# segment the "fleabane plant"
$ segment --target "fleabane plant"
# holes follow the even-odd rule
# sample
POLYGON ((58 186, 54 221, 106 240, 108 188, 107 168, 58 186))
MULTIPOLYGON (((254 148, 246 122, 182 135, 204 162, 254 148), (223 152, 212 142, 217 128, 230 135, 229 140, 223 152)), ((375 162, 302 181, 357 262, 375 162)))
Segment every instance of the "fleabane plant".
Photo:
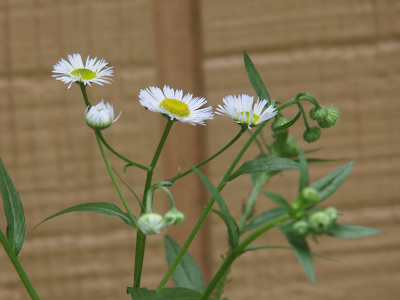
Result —
MULTIPOLYGON (((300 93, 291 99, 278 105, 272 100, 260 76, 250 58, 245 51, 244 64, 257 98, 246 94, 225 96, 214 113, 233 119, 239 126, 230 126, 237 131, 228 144, 196 166, 188 162, 188 169, 166 180, 154 181, 153 174, 173 124, 179 122, 195 125, 205 125, 214 118, 212 107, 207 105, 207 99, 167 86, 162 88, 151 86, 138 91, 139 104, 151 112, 159 113, 166 118, 166 124, 150 165, 143 164, 122 155, 108 143, 102 133, 117 121, 121 113, 115 119, 113 105, 103 101, 92 106, 87 93, 87 87, 94 83, 100 84, 109 83, 114 71, 104 59, 87 58, 85 65, 79 54, 68 55, 68 60, 61 59, 53 68, 54 77, 71 87, 73 83, 78 84, 82 92, 86 124, 92 129, 107 170, 118 194, 122 207, 113 202, 89 202, 67 208, 46 218, 43 222, 63 214, 78 211, 93 212, 115 216, 136 231, 136 241, 133 283, 127 290, 133 300, 168 299, 217 300, 222 299, 227 276, 237 258, 249 251, 285 248, 293 251, 310 281, 314 283, 316 279, 312 255, 308 245, 310 236, 314 241, 323 234, 339 238, 358 238, 372 236, 381 231, 361 226, 340 223, 340 215, 335 207, 319 208, 320 204, 333 194, 349 176, 353 163, 347 164, 311 184, 309 177, 309 162, 316 160, 305 156, 305 151, 299 147, 295 137, 289 134, 289 128, 302 119, 305 129, 302 138, 310 144, 321 137, 322 129, 331 128, 338 122, 340 114, 338 108, 321 106, 311 93, 300 93), (185 243, 182 247, 166 234, 164 241, 169 269, 161 278, 155 291, 142 286, 141 282, 147 235, 163 235, 167 226, 177 226, 185 223, 185 216, 176 205, 169 187, 176 184, 179 189, 179 180, 193 172, 198 176, 210 193, 211 197, 185 243), (187 251, 210 211, 215 212, 225 224, 229 243, 229 247, 219 268, 209 283, 205 283, 199 267, 187 251), (199 169, 203 165, 210 163, 233 145, 247 130, 250 134, 227 169, 216 187, 199 169), (231 198, 228 206, 221 193, 228 183, 250 174, 253 187, 243 206, 242 214, 237 220, 231 215, 229 206, 235 205, 231 198), (270 178, 286 170, 299 170, 299 183, 286 188, 297 188, 297 196, 293 199, 286 199, 282 195, 268 191, 267 186, 270 178), (124 170, 134 168, 145 176, 145 183, 141 194, 134 191, 112 167, 106 154, 105 148, 126 163, 124 170), (274 228, 280 230, 287 240, 289 245, 276 245, 272 243, 264 246, 253 246, 254 242, 274 228), (155 197, 155 190, 160 190, 167 195, 170 208, 167 212, 155 211, 153 203, 160 200, 155 197), (277 206, 255 215, 257 200, 262 197, 267 197, 277 206), (133 193, 138 203, 129 203, 122 192, 116 177, 133 193), (244 154, 255 143, 260 153, 252 160, 241 162, 244 154), (297 106, 299 112, 290 120, 284 116, 284 110, 291 105, 297 106), (165 288, 166 283, 172 279, 177 287, 165 288), (311 103, 312 107, 307 114, 303 102, 311 103), (307 116, 317 123, 310 126, 307 116), (132 211, 141 211, 136 216, 132 211), (272 118, 271 126, 266 126, 272 118), (132 210, 133 205, 139 206, 132 210)), ((22 203, 0 159, 0 185, 7 222, 7 237, 0 229, 0 240, 15 267, 31 298, 35 300, 40 299, 20 263, 17 256, 23 245, 25 237, 25 220, 22 203)), ((235 202, 242 204, 242 198, 235 202)))

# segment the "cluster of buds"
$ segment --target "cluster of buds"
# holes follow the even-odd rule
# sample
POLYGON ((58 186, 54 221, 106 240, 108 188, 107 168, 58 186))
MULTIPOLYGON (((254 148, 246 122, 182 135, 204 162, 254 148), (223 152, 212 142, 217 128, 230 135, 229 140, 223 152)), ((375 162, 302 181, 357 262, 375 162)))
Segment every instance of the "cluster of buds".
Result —
POLYGON ((139 218, 138 223, 139 228, 145 235, 159 234, 165 226, 173 226, 181 224, 185 218, 184 214, 175 208, 171 208, 163 217, 161 214, 150 212, 144 214, 139 218))

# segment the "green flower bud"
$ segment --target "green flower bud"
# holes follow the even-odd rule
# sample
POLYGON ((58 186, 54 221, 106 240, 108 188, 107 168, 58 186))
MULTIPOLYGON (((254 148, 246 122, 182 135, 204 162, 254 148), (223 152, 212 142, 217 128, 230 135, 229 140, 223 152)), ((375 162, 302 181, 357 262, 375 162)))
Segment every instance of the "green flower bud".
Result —
POLYGON ((339 214, 337 210, 333 207, 329 207, 324 210, 326 214, 330 217, 332 225, 335 222, 339 214))
POLYGON ((311 118, 312 119, 317 121, 322 120, 326 118, 328 114, 328 109, 325 107, 318 106, 320 107, 315 106, 310 110, 309 114, 311 118))
POLYGON ((330 128, 334 126, 337 122, 339 120, 340 114, 338 109, 334 107, 327 107, 328 113, 328 114, 324 119, 318 120, 318 125, 322 128, 330 128))
POLYGON ((167 225, 169 226, 178 225, 182 223, 184 221, 185 217, 183 213, 174 208, 173 208, 164 215, 164 219, 167 225))
POLYGON ((312 232, 318 234, 325 233, 329 228, 331 224, 331 219, 329 215, 326 212, 322 211, 318 211, 311 213, 308 217, 308 223, 312 232))
POLYGON ((313 126, 311 127, 309 127, 305 132, 304 130, 303 137, 304 141, 308 142, 306 143, 311 143, 317 141, 319 138, 321 134, 321 131, 319 127, 313 126))
POLYGON ((276 132, 276 128, 280 128, 279 127, 284 125, 290 121, 286 118, 280 115, 276 115, 275 118, 274 122, 272 123, 271 128, 273 132, 273 134, 277 135, 280 134, 284 134, 288 132, 288 129, 278 130, 276 132))
POLYGON ((301 192, 301 198, 303 202, 304 203, 308 205, 314 205, 318 203, 319 203, 320 199, 321 199, 319 194, 317 190, 315 188, 311 187, 305 187, 301 192))
POLYGON ((300 220, 293 223, 292 228, 292 233, 297 236, 301 238, 305 238, 307 235, 309 231, 309 224, 304 220, 300 220))
POLYGON ((297 144, 297 142, 295 138, 291 135, 288 135, 283 153, 284 156, 291 157, 296 157, 298 156, 300 152, 300 148, 297 144))
POLYGON ((141 216, 138 221, 138 225, 140 229, 143 233, 147 235, 158 234, 165 226, 165 221, 163 217, 159 214, 155 213, 146 213, 141 216))

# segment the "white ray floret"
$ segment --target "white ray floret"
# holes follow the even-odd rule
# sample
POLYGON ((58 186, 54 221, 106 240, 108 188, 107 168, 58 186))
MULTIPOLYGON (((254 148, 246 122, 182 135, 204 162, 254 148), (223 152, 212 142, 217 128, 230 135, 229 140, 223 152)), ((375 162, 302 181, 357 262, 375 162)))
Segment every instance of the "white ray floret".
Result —
POLYGON ((107 76, 113 76, 113 67, 107 67, 108 63, 103 59, 99 60, 95 57, 90 59, 88 55, 85 65, 83 62, 80 54, 74 54, 72 55, 68 55, 68 61, 62 58, 53 68, 53 73, 57 73, 52 76, 61 81, 67 84, 69 89, 74 82, 75 82, 90 86, 92 82, 102 85, 105 83, 109 83, 110 78, 107 78, 107 76))
POLYGON ((167 116, 172 120, 176 120, 194 125, 198 124, 205 125, 204 120, 209 119, 213 119, 212 107, 211 106, 203 108, 199 108, 208 102, 202 97, 193 98, 193 94, 187 94, 183 97, 183 90, 178 90, 174 91, 174 89, 164 85, 163 90, 157 87, 150 87, 140 91, 139 98, 140 104, 150 111, 159 112, 167 116))
POLYGON ((273 105, 268 106, 263 112, 264 107, 268 104, 268 100, 257 100, 253 107, 254 97, 244 94, 236 96, 232 95, 227 96, 223 98, 224 106, 220 105, 219 104, 217 109, 216 114, 229 116, 235 120, 239 124, 246 125, 250 129, 271 118, 275 116, 278 112, 273 105))
POLYGON ((105 104, 103 100, 95 106, 88 107, 85 112, 85 116, 86 122, 91 128, 95 129, 100 130, 104 129, 108 127, 113 123, 117 121, 120 116, 122 112, 122 110, 116 119, 114 119, 114 113, 113 106, 106 102, 105 104))

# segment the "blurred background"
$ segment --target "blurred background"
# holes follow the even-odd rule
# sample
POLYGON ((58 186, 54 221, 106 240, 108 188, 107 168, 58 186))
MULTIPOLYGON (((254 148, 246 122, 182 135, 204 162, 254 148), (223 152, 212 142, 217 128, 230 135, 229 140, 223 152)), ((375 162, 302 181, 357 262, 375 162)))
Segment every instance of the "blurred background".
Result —
MULTIPOLYGON (((313 157, 347 159, 343 161, 312 165, 310 172, 313 181, 354 159, 355 166, 348 180, 324 205, 334 206, 343 213, 342 222, 384 229, 383 235, 357 240, 342 240, 324 237, 311 244, 312 251, 338 259, 338 263, 315 258, 317 285, 310 284, 292 251, 268 250, 247 253, 234 263, 225 295, 231 299, 364 299, 397 299, 400 292, 400 241, 399 237, 400 151, 400 101, 400 2, 395 0, 283 1, 249 0, 163 0, 98 0, 94 1, 2 0, 0 6, 0 155, 23 201, 27 224, 27 237, 20 259, 42 299, 129 299, 124 289, 133 282, 135 232, 117 218, 89 213, 67 214, 47 222, 32 231, 33 227, 51 214, 80 203, 108 201, 120 205, 118 196, 107 173, 93 134, 84 121, 84 104, 78 85, 70 88, 51 77, 53 64, 73 53, 106 59, 115 70, 112 85, 94 85, 87 90, 92 104, 103 100, 114 103, 115 112, 124 111, 118 122, 104 132, 105 139, 118 151, 142 164, 149 164, 166 121, 160 115, 145 111, 138 101, 140 89, 164 83, 205 98, 215 108, 227 94, 254 94, 243 65, 243 50, 248 52, 273 98, 283 103, 300 92, 311 92, 322 105, 339 107, 341 118, 335 128, 324 130, 319 141, 311 145, 299 142, 304 149, 322 148, 313 157)), ((216 152, 237 134, 239 127, 227 117, 217 116, 205 126, 174 125, 166 149, 154 176, 154 182, 177 173, 178 167, 187 168, 182 156, 196 162, 216 152)), ((206 225, 190 251, 201 264, 207 278, 217 270, 227 249, 225 225, 216 216, 209 216, 206 225)), ((188 176, 186 184, 178 182, 174 192, 178 207, 189 216, 186 224, 163 232, 174 236, 180 243, 184 241, 200 211, 198 207, 210 197, 194 176, 188 176)), ((148 237, 142 285, 155 289, 167 267, 161 235, 148 237)), ((0 248, 0 300, 17 300, 29 297, 4 251, 0 248)), ((222 193, 234 215, 239 218, 242 204, 249 194, 251 185, 250 177, 241 176, 222 193)), ((287 171, 272 179, 268 188, 291 199, 296 196, 298 172, 287 171)), ((245 140, 241 140, 204 170, 216 185, 245 140)), ((111 162, 130 185, 140 193, 144 182, 144 171, 131 168, 123 175, 123 164, 110 155, 111 162)), ((275 229, 262 238, 260 244, 287 245, 283 236, 275 229)), ((259 197, 257 213, 273 206, 266 198, 259 197)), ((290 133, 300 139, 305 126, 299 121, 290 133)), ((135 212, 140 213, 133 196, 123 189, 135 212)), ((254 158, 258 150, 254 146, 246 155, 246 159, 254 158)), ((5 231, 5 216, 0 211, 0 226, 5 231)), ((159 200, 159 210, 167 209, 165 201, 159 200)))

